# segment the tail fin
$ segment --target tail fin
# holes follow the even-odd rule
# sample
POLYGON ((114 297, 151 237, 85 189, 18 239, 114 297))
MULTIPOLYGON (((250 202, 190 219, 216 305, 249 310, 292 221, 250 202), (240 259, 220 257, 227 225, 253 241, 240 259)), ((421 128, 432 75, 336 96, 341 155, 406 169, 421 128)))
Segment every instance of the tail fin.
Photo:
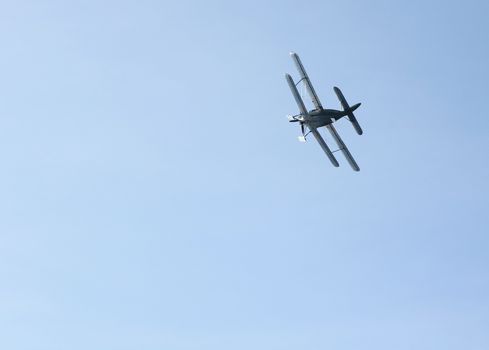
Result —
POLYGON ((356 110, 361 104, 362 103, 358 103, 352 106, 350 106, 350 111, 352 112, 356 110))
POLYGON ((348 112, 348 116, 355 129, 357 133, 357 134, 362 135, 363 131, 353 113, 353 111, 357 109, 361 104, 361 103, 356 104, 350 107, 347 102, 341 91, 338 87, 334 87, 334 90, 344 110, 348 112))

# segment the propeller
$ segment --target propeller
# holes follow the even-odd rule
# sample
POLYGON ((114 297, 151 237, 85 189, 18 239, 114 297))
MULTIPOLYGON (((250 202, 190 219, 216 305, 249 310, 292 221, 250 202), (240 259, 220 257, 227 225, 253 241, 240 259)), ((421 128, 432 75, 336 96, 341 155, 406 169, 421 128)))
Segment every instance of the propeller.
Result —
POLYGON ((306 140, 306 132, 304 122, 304 118, 300 115, 295 116, 289 115, 288 114, 287 118, 289 121, 290 122, 299 122, 301 128, 301 132, 302 136, 298 137, 301 142, 305 142, 306 140))
POLYGON ((306 142, 306 138, 304 122, 302 121, 300 121, 300 124, 302 136, 299 136, 298 138, 300 142, 306 142))

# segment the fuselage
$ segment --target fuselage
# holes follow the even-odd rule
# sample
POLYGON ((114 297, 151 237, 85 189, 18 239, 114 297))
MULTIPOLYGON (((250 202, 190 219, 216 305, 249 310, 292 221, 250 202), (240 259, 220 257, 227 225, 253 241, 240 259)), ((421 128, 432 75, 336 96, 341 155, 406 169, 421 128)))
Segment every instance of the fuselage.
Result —
POLYGON ((347 115, 348 115, 349 111, 343 111, 331 109, 317 109, 309 111, 310 119, 305 122, 313 128, 317 128, 328 125, 334 122, 347 115))

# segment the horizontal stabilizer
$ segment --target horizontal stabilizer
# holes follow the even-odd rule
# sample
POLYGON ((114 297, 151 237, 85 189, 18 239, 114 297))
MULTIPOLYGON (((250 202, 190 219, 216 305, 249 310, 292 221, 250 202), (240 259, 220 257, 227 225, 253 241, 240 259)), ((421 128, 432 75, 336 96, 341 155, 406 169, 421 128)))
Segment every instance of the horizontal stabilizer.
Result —
POLYGON ((341 91, 338 87, 334 87, 334 90, 337 96, 337 97, 345 111, 348 111, 348 116, 350 121, 358 134, 361 135, 363 134, 363 131, 353 113, 353 111, 357 109, 361 104, 359 103, 351 107, 348 104, 344 96, 341 91))

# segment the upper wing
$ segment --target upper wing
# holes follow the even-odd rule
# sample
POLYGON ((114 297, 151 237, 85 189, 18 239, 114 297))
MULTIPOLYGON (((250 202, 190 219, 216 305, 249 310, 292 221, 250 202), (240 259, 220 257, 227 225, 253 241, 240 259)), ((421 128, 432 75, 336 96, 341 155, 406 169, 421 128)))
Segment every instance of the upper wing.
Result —
POLYGON ((314 89, 302 63, 299 57, 296 53, 292 52, 290 54, 298 70, 302 80, 305 82, 306 88, 309 94, 316 109, 323 109, 319 99, 314 89))
POLYGON ((340 149, 349 163, 353 170, 358 171, 360 171, 360 169, 356 162, 352 156, 348 149, 340 137, 336 130, 332 124, 330 124, 325 127, 329 130, 329 131, 340 149))
POLYGON ((309 115, 303 101, 298 92, 296 86, 291 77, 288 73, 285 76, 291 91, 298 106, 301 114, 307 119, 309 115))
POLYGON ((311 132, 314 136, 321 147, 328 157, 331 162, 336 168, 340 165, 329 148, 320 134, 316 128, 311 128, 311 132))

